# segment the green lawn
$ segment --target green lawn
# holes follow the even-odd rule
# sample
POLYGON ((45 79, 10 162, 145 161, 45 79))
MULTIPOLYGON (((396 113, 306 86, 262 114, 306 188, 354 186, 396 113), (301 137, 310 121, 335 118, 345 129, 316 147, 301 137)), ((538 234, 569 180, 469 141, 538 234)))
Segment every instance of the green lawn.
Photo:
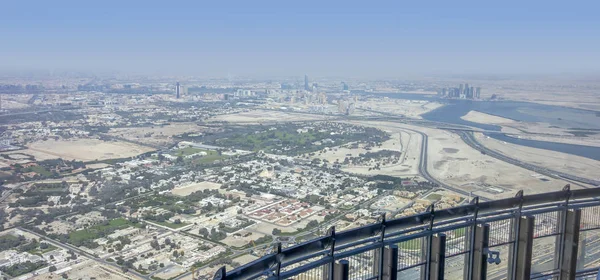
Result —
POLYGON ((33 166, 26 169, 24 169, 28 172, 34 172, 43 176, 47 177, 52 175, 52 173, 45 168, 41 166, 33 166))
POLYGON ((226 156, 219 155, 215 153, 216 154, 210 154, 206 156, 201 157, 196 160, 197 163, 209 163, 226 158, 226 156))
POLYGON ((47 243, 45 243, 49 245, 48 246, 46 249, 42 249, 38 247, 38 248, 28 251, 28 253, 42 256, 41 255, 54 250, 59 249, 51 244, 47 243))
POLYGON ((179 224, 172 223, 168 222, 164 222, 150 221, 153 223, 168 227, 174 229, 176 229, 189 225, 188 223, 183 223, 183 222, 179 224))
POLYGON ((427 200, 434 201, 439 201, 442 197, 442 195, 435 193, 431 193, 433 194, 429 194, 426 198, 427 200))
POLYGON ((190 147, 185 147, 187 148, 183 148, 175 150, 172 154, 176 156, 186 156, 201 152, 209 152, 206 150, 190 147))
POLYGON ((112 233, 118 229, 122 229, 131 226, 137 226, 124 218, 120 218, 118 219, 114 219, 109 222, 108 225, 96 225, 86 229, 75 231, 70 233, 69 236, 70 243, 75 243, 86 240, 92 240, 98 238, 102 236, 102 234, 107 235, 112 233))
POLYGON ((227 156, 221 155, 216 151, 212 150, 208 150, 195 148, 191 147, 187 147, 185 148, 179 149, 172 152, 171 154, 175 156, 180 156, 184 157, 190 155, 192 155, 197 153, 204 152, 208 154, 206 156, 202 156, 191 160, 193 162, 202 164, 203 163, 209 163, 226 158, 227 158, 227 156))

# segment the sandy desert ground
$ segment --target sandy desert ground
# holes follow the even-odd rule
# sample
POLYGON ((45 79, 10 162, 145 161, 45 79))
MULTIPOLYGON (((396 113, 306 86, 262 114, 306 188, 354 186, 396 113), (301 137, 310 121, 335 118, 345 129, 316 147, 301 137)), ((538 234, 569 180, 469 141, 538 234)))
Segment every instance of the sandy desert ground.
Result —
POLYGON ((533 164, 551 169, 568 173, 596 180, 600 179, 600 161, 569 154, 547 150, 528 147, 507 143, 491 138, 487 137, 480 133, 476 133, 475 136, 479 142, 489 148, 510 156, 521 161, 533 164))
MULTIPOLYGON (((369 166, 349 166, 341 168, 344 171, 363 175, 366 174, 374 174, 374 173, 393 176, 414 176, 418 175, 418 165, 421 140, 420 135, 414 132, 396 127, 388 126, 384 130, 391 134, 391 139, 383 143, 381 148, 373 148, 371 152, 382 150, 391 150, 403 152, 399 164, 381 166, 381 170, 369 171, 369 166)), ((333 150, 328 151, 320 155, 318 154, 314 156, 332 162, 339 159, 342 163, 347 153, 357 157, 360 153, 368 152, 362 148, 357 149, 339 148, 337 151, 333 150)), ((354 124, 361 124, 358 122, 350 122, 354 124)))
MULTIPOLYGON (((359 122, 365 125, 370 125, 384 129, 394 127, 420 131, 428 135, 428 170, 430 174, 439 180, 456 187, 473 192, 472 194, 490 198, 500 198, 513 196, 519 190, 524 190, 526 194, 540 193, 550 191, 559 190, 569 182, 561 180, 556 180, 504 162, 483 154, 464 143, 458 135, 442 130, 388 122, 359 122)), ((411 163, 417 168, 420 160, 418 155, 420 150, 414 151, 417 159, 411 163)))
MULTIPOLYGON (((393 99, 389 98, 383 99, 372 99, 365 101, 358 101, 357 108, 361 109, 366 109, 378 111, 404 115, 408 117, 421 118, 420 115, 426 113, 442 106, 443 104, 435 102, 416 100, 393 99)), ((360 109, 356 111, 360 114, 360 109)))
POLYGON ((242 231, 235 232, 240 234, 243 236, 249 233, 251 234, 245 237, 235 237, 232 235, 230 235, 226 238, 221 241, 221 242, 234 247, 241 247, 245 245, 246 245, 253 240, 257 240, 259 238, 266 236, 266 234, 244 230, 240 230, 242 231))
POLYGON ((501 117, 472 110, 467 114, 461 117, 461 119, 472 122, 486 124, 512 124, 517 123, 517 121, 510 119, 501 117))
POLYGON ((105 141, 94 139, 76 139, 72 140, 51 140, 34 142, 28 145, 28 149, 20 152, 34 156, 38 160, 54 158, 61 158, 69 160, 74 159, 84 161, 103 160, 108 159, 128 157, 151 151, 154 149, 125 142, 119 142, 105 141))
POLYGON ((172 190, 171 189, 172 194, 179 196, 186 196, 192 193, 197 191, 201 191, 205 189, 219 189, 221 185, 221 184, 210 182, 201 182, 199 183, 195 183, 179 187, 177 187, 172 190))
POLYGON ((163 145, 173 143, 173 135, 179 135, 188 132, 200 132, 204 129, 193 123, 172 123, 172 124, 164 126, 143 127, 129 128, 119 128, 111 129, 108 134, 112 136, 121 137, 126 139, 154 145, 163 145), (151 134, 150 138, 144 136, 151 134))
POLYGON ((513 196, 519 190, 524 190, 525 194, 532 194, 559 190, 569 182, 561 180, 555 180, 482 154, 464 143, 458 135, 445 131, 433 129, 422 129, 428 136, 428 171, 436 178, 448 184, 456 186, 467 191, 473 191, 474 194, 494 199, 513 196))
MULTIPOLYGON (((137 277, 128 274, 125 278, 120 272, 116 271, 118 269, 108 266, 104 266, 97 263, 91 260, 87 260, 73 266, 70 270, 66 271, 66 273, 70 279, 86 279, 109 280, 113 279, 117 280, 138 279, 137 277)), ((64 279, 60 274, 52 273, 48 272, 28 279, 35 280, 55 280, 64 279)))

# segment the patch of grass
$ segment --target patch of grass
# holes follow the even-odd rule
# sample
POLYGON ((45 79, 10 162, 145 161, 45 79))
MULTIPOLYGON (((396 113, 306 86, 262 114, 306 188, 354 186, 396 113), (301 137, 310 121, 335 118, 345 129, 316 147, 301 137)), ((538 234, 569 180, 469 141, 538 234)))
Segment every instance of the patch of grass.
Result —
POLYGON ((38 166, 40 165, 36 166, 32 166, 25 169, 26 172, 34 172, 43 176, 47 177, 52 176, 52 172, 48 171, 47 169, 42 166, 38 166))
POLYGON ((69 242, 72 244, 78 244, 83 241, 96 239, 106 235, 110 234, 119 229, 126 228, 130 226, 139 226, 139 224, 135 224, 123 218, 120 218, 111 220, 107 225, 96 225, 89 228, 72 232, 69 235, 69 242))
POLYGON ((182 223, 184 222, 177 224, 168 222, 164 222, 150 221, 153 223, 168 227, 174 229, 176 229, 189 225, 188 223, 182 223))
POLYGON ((204 156, 200 158, 195 162, 199 163, 209 163, 226 158, 226 156, 218 155, 219 154, 212 155, 208 154, 210 155, 204 156))
POLYGON ((205 150, 191 147, 186 147, 174 151, 174 153, 171 153, 175 156, 186 156, 202 152, 206 152, 205 150))
POLYGON ((45 249, 42 249, 39 247, 35 249, 28 251, 28 253, 29 253, 41 256, 42 255, 44 254, 52 251, 57 249, 59 249, 51 244, 47 243, 45 243, 49 246, 45 249))
POLYGON ((436 202, 434 201, 439 201, 442 197, 442 195, 434 193, 430 194, 425 198, 428 200, 432 201, 436 202))

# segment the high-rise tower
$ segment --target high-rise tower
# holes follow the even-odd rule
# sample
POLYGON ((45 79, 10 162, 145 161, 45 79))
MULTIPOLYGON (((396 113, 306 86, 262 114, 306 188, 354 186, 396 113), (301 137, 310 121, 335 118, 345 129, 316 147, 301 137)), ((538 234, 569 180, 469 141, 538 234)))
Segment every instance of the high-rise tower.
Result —
POLYGON ((308 91, 310 90, 309 86, 309 82, 308 77, 309 76, 305 75, 304 80, 304 90, 308 91))
POLYGON ((176 84, 176 98, 179 99, 180 97, 180 84, 178 81, 176 84))

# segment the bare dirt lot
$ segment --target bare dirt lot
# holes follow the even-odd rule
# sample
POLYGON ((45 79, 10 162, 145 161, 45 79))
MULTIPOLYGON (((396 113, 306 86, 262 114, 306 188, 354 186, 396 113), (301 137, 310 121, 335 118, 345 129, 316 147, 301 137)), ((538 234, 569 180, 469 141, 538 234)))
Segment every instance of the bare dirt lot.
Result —
POLYGON ((154 145, 162 145, 169 144, 174 142, 173 136, 182 134, 188 132, 200 132, 204 129, 193 123, 171 123, 173 124, 162 126, 127 128, 119 128, 111 129, 108 134, 112 136, 121 137, 126 139, 154 145))
POLYGON ((522 189, 527 194, 540 193, 550 191, 559 190, 569 182, 549 178, 525 169, 504 162, 483 154, 464 143, 458 135, 442 130, 422 128, 428 136, 428 170, 430 174, 445 183, 459 187, 467 191, 473 191, 474 194, 494 199, 513 196, 517 191, 522 189), (454 149, 450 153, 448 148, 454 149))
MULTIPOLYGON (((394 128, 399 129, 410 129, 423 132, 428 135, 428 171, 432 176, 445 183, 462 189, 466 191, 472 191, 473 195, 477 195, 490 198, 512 197, 518 190, 524 190, 526 194, 539 193, 563 189, 561 188, 569 182, 549 178, 514 165, 504 162, 483 154, 464 143, 459 136, 447 131, 389 122, 373 122, 364 121, 355 123, 386 129, 394 128)), ((408 158, 414 158, 412 164, 417 169, 420 159, 420 148, 408 150, 413 155, 408 158)), ((370 174, 378 174, 378 170, 370 174)))
POLYGON ((228 237, 221 241, 222 242, 230 246, 237 247, 241 247, 248 244, 250 242, 259 238, 266 236, 266 234, 244 230, 236 232, 243 236, 239 237, 236 237, 232 235, 229 235, 228 237))
POLYGON ((205 189, 219 189, 221 185, 221 184, 210 182, 201 182, 199 183, 195 183, 175 188, 171 191, 173 195, 182 196, 186 196, 192 193, 197 191, 201 191, 205 189))
POLYGON ((425 101, 415 100, 391 99, 382 99, 371 99, 366 101, 362 101, 358 103, 358 108, 367 109, 376 111, 387 112, 397 114, 401 114, 407 116, 416 118, 420 118, 420 115, 440 107, 444 105, 440 104, 442 103, 425 101))
MULTIPOLYGON (((132 276, 128 274, 127 277, 125 277, 113 267, 101 265, 91 260, 88 260, 71 267, 71 269, 65 272, 69 278, 67 279, 86 279, 109 280, 115 279, 118 280, 137 279, 137 277, 132 276)), ((62 275, 51 272, 49 272, 34 277, 29 279, 40 280, 49 280, 51 279, 56 280, 63 279, 62 275)), ((57 270, 61 271, 62 269, 57 270)))
MULTIPOLYGON (((368 171, 369 167, 353 166, 344 167, 343 170, 347 172, 372 175, 373 174, 380 174, 394 176, 411 176, 418 175, 418 166, 420 161, 421 137, 418 133, 407 129, 397 124, 389 122, 352 121, 348 123, 359 125, 372 126, 383 130, 391 134, 391 139, 383 143, 382 147, 377 149, 401 150, 402 154, 399 164, 397 164, 386 166, 382 166, 380 170, 374 170, 368 171), (401 148, 399 145, 401 142, 401 148)), ((353 156, 359 155, 357 152, 352 152, 353 156)), ((343 161, 343 157, 342 155, 341 161, 343 161)))
POLYGON ((151 151, 154 149, 125 142, 120 142, 104 141, 96 139, 77 139, 73 140, 52 140, 35 142, 28 145, 28 149, 19 152, 26 154, 30 154, 38 160, 57 158, 61 158, 69 160, 75 159, 83 161, 104 160, 108 159, 128 157, 151 151))
POLYGON ((468 121, 479 123, 488 124, 511 124, 516 122, 516 121, 509 119, 484 113, 476 111, 471 111, 466 115, 461 117, 461 119, 468 121))
POLYGON ((480 133, 476 133, 475 136, 480 143, 491 149, 507 155, 522 161, 551 169, 596 180, 600 179, 600 175, 597 171, 600 170, 600 161, 564 153, 553 151, 522 146, 504 142, 491 138, 487 137, 480 133))

